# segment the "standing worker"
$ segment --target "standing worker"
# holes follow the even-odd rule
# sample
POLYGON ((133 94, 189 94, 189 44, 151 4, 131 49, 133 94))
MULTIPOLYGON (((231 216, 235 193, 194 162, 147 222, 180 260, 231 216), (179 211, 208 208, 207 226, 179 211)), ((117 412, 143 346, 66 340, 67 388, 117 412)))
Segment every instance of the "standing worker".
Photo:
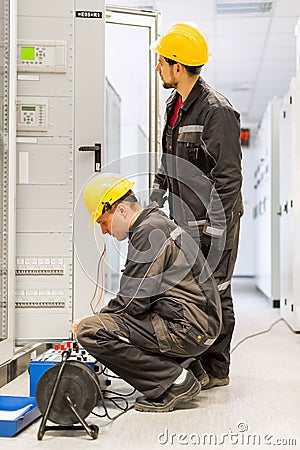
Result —
POLYGON ((129 239, 128 252, 118 294, 99 312, 72 325, 79 342, 86 350, 103 364, 138 390, 144 395, 136 399, 134 406, 136 410, 144 412, 168 412, 175 408, 179 403, 191 401, 200 391, 201 385, 188 368, 194 356, 198 356, 209 347, 219 334, 221 326, 221 306, 218 290, 213 276, 202 254, 194 244, 194 240, 164 214, 154 202, 143 210, 131 189, 134 183, 115 174, 103 173, 95 176, 89 181, 84 190, 84 200, 92 219, 91 224, 99 223, 103 234, 107 233, 119 240, 129 239))
POLYGON ((205 35, 195 27, 188 24, 179 23, 172 26, 155 44, 154 50, 159 54, 156 69, 160 76, 165 89, 174 88, 166 103, 165 122, 162 139, 162 165, 156 174, 150 198, 162 207, 166 198, 167 189, 170 214, 177 224, 186 229, 199 243, 205 256, 212 268, 220 292, 222 307, 222 330, 219 337, 209 349, 201 355, 202 367, 200 361, 194 368, 194 373, 199 379, 210 377, 204 389, 229 384, 230 346, 235 322, 231 289, 231 281, 237 254, 239 235, 240 218, 243 213, 241 190, 242 185, 240 131, 240 115, 223 95, 211 88, 200 75, 202 66, 210 59, 210 53, 205 35))

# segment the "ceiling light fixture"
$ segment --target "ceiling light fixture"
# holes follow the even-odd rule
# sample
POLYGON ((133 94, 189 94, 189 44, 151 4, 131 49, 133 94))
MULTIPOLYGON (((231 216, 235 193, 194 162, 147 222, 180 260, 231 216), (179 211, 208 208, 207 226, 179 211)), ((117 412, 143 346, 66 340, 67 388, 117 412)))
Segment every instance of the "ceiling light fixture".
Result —
POLYGON ((273 5, 273 1, 266 1, 256 0, 258 1, 253 0, 250 2, 247 0, 244 1, 240 0, 236 1, 232 0, 217 0, 216 4, 217 10, 217 14, 265 14, 270 12, 273 5))

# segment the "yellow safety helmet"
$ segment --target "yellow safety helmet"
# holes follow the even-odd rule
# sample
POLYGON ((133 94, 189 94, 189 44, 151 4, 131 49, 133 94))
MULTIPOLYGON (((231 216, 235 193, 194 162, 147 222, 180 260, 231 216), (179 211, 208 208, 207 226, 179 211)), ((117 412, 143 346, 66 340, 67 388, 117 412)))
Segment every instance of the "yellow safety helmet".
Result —
POLYGON ((93 225, 105 211, 105 207, 110 207, 118 200, 126 194, 132 187, 135 183, 124 178, 117 174, 111 173, 100 173, 91 179, 86 185, 83 192, 83 198, 86 206, 91 216, 91 220, 89 227, 93 225))
POLYGON ((188 66, 200 66, 207 63, 211 55, 210 51, 209 51, 207 39, 205 34, 195 26, 184 23, 179 23, 171 26, 171 28, 159 39, 152 46, 156 52, 167 58, 188 66))

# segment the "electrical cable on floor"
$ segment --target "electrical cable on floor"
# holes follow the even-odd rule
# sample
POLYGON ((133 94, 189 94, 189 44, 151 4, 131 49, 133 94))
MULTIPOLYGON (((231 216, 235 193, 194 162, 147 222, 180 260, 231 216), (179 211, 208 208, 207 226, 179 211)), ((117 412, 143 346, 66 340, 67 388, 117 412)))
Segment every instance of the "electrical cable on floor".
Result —
MULTIPOLYGON (((93 412, 93 414, 99 417, 104 417, 106 416, 112 420, 114 420, 114 418, 110 418, 108 414, 107 409, 104 405, 104 399, 108 401, 110 401, 118 408, 122 410, 122 413, 121 413, 115 417, 115 418, 133 408, 133 406, 129 407, 129 404, 125 397, 129 397, 133 395, 136 391, 136 389, 134 389, 130 392, 126 394, 106 389, 102 391, 101 391, 103 395, 103 405, 105 413, 102 415, 97 414, 93 412), (120 402, 124 402, 125 407, 123 407, 118 403, 120 402), (106 396, 106 394, 111 395, 113 396, 106 396)), ((108 374, 106 371, 107 367, 104 367, 99 374, 99 375, 103 374, 104 376, 112 378, 121 379, 120 377, 116 375, 108 374)))
MULTIPOLYGON (((115 397, 110 398, 108 397, 107 396, 106 400, 111 400, 113 404, 118 407, 121 411, 120 413, 112 417, 111 417, 105 404, 105 401, 103 393, 100 387, 100 385, 98 388, 102 405, 104 410, 104 414, 102 415, 99 414, 92 411, 92 414, 98 417, 102 418, 106 416, 111 420, 113 421, 131 409, 133 409, 134 405, 130 406, 129 408, 128 403, 125 399, 121 399, 125 401, 125 408, 120 407, 115 401, 115 397)), ((109 391, 105 391, 103 392, 107 392, 109 391)))
MULTIPOLYGON (((118 392, 113 391, 109 390, 105 390, 103 391, 104 393, 113 394, 117 396, 120 395, 122 395, 122 397, 129 397, 133 395, 136 391, 136 389, 133 389, 132 392, 125 394, 121 394, 118 392)), ((117 378, 121 379, 120 377, 117 378)))
MULTIPOLYGON (((117 375, 108 374, 106 371, 106 369, 108 368, 104 367, 103 368, 99 374, 99 375, 103 375, 102 374, 108 378, 108 377, 111 378, 120 379, 122 378, 117 375)), ((134 390, 128 394, 120 394, 116 392, 107 390, 104 392, 111 393, 118 395, 122 395, 123 397, 127 397, 133 395, 136 391, 136 389, 132 389, 134 390)))
POLYGON ((255 333, 248 336, 247 336, 237 343, 232 349, 230 353, 233 353, 239 345, 246 341, 247 340, 254 337, 267 333, 279 322, 284 320, 282 317, 271 324, 269 328, 260 332, 255 333))

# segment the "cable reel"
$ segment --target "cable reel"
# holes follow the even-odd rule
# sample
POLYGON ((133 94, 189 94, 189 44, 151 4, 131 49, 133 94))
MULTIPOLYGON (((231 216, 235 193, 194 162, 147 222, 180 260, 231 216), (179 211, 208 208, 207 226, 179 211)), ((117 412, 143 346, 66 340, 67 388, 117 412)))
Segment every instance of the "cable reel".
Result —
POLYGON ((37 436, 41 441, 46 430, 69 430, 84 429, 93 440, 98 438, 99 427, 95 425, 88 425, 85 419, 99 403, 102 399, 100 384, 95 372, 86 364, 79 361, 67 360, 71 353, 65 350, 62 355, 62 362, 53 366, 42 375, 37 385, 36 394, 36 398, 37 404, 43 416, 37 436), (47 419, 60 426, 46 426, 47 419))

